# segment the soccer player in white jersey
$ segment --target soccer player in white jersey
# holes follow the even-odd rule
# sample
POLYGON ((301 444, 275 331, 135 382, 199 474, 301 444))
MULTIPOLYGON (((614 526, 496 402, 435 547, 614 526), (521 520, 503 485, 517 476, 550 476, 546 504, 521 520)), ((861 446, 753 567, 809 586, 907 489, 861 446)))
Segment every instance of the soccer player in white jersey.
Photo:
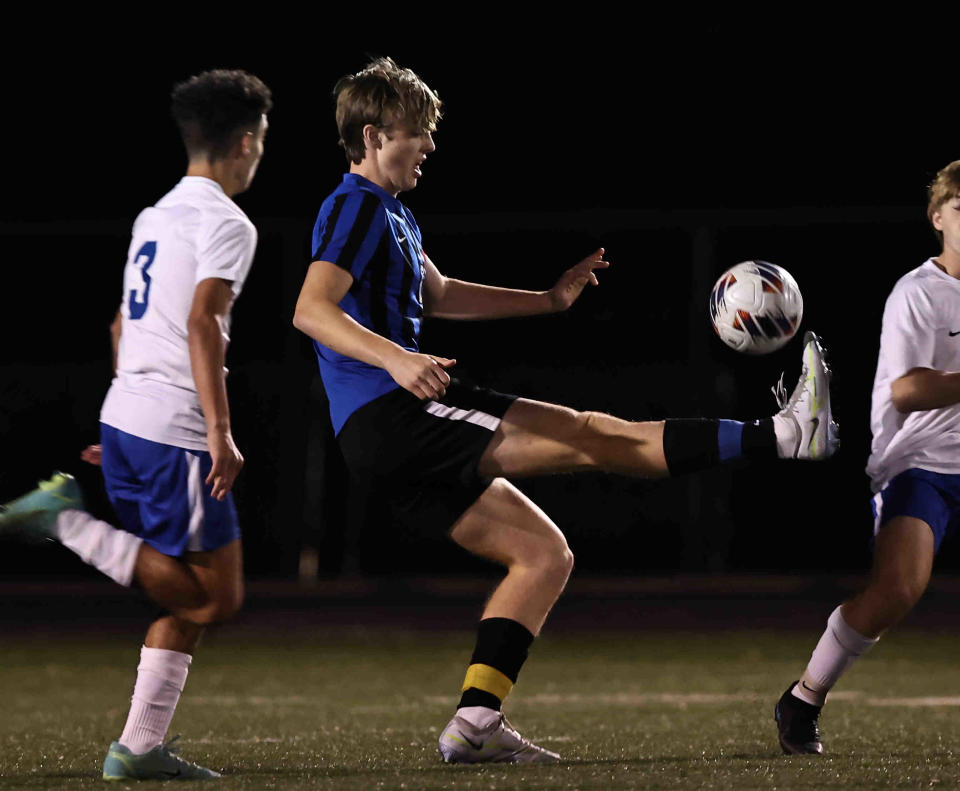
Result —
POLYGON ((110 745, 103 769, 104 779, 209 779, 220 775, 179 758, 163 741, 185 683, 194 649, 206 625, 231 617, 240 606, 243 594, 240 532, 230 489, 244 461, 232 438, 224 369, 231 309, 251 266, 257 238, 255 227, 231 198, 249 187, 262 155, 272 94, 258 78, 242 71, 216 70, 200 74, 174 87, 171 108, 190 157, 186 176, 155 205, 144 210, 135 221, 124 277, 121 305, 112 329, 115 345, 116 375, 101 410, 102 466, 107 491, 124 528, 119 530, 82 510, 82 496, 73 478, 59 473, 35 491, 9 504, 0 518, 0 528, 56 539, 122 585, 138 584, 166 613, 151 624, 144 641, 129 717, 120 739, 110 745))
POLYGON ((940 254, 903 276, 895 285, 885 305, 871 411, 872 447, 866 470, 872 483, 875 543, 871 575, 865 589, 835 609, 802 677, 788 687, 775 708, 780 743, 785 753, 823 753, 817 720, 828 693, 847 669, 916 604, 928 585, 934 558, 945 536, 952 535, 960 524, 960 163, 958 159, 941 170, 929 188, 928 217, 942 245, 940 254))

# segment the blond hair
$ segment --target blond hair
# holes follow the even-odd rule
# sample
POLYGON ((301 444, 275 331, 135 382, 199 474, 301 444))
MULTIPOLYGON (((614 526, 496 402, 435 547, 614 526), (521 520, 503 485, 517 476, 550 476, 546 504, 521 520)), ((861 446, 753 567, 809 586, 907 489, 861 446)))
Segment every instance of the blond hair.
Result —
MULTIPOLYGON (((940 170, 928 189, 929 200, 927 210, 928 219, 932 222, 934 214, 939 211, 942 205, 952 199, 960 197, 960 160, 955 160, 940 170)), ((941 244, 943 244, 943 233, 935 228, 933 228, 941 244)))
POLYGON ((362 71, 341 78, 333 89, 336 100, 336 119, 340 137, 339 144, 344 148, 349 161, 360 165, 365 155, 363 128, 369 124, 385 129, 403 120, 413 131, 421 133, 435 131, 437 121, 441 118, 439 97, 412 70, 401 68, 389 56, 373 59, 362 71))

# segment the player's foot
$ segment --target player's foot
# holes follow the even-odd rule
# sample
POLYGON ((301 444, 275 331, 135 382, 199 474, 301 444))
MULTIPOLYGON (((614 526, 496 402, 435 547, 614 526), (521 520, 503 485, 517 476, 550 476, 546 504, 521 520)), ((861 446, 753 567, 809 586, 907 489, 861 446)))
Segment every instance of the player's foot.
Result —
POLYGON ((795 680, 786 690, 776 705, 774 714, 778 725, 779 741, 785 754, 823 754, 823 747, 820 738, 818 723, 821 707, 812 705, 794 696, 792 691, 797 682, 795 680))
POLYGON ((522 763, 554 763, 560 760, 560 755, 533 744, 521 736, 510 724, 501 712, 496 720, 485 728, 478 728, 460 716, 455 716, 447 725, 441 735, 438 746, 443 759, 448 763, 470 763, 493 762, 522 763))
POLYGON ((177 737, 166 744, 160 745, 141 755, 134 754, 118 742, 111 743, 103 767, 103 779, 111 781, 132 780, 203 780, 221 778, 218 772, 198 766, 180 757, 171 746, 177 737))
POLYGON ((38 488, 0 507, 0 533, 17 535, 29 539, 56 539, 56 517, 66 509, 83 509, 83 497, 79 486, 72 475, 56 472, 49 480, 39 482, 38 488))
POLYGON ((825 352, 817 336, 808 330, 804 337, 802 372, 798 383, 788 400, 781 380, 774 392, 781 410, 774 418, 775 424, 779 423, 777 433, 778 453, 784 458, 815 460, 828 458, 835 452, 839 444, 839 430, 832 418, 829 389, 831 372, 825 361, 825 352))

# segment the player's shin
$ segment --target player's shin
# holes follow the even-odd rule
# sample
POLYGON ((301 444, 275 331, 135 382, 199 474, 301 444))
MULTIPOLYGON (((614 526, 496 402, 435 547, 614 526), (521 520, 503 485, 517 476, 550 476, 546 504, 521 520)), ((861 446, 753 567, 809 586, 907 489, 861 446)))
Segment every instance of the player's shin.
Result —
POLYGON ((186 680, 192 657, 186 653, 144 646, 141 650, 141 659, 128 718, 119 743, 137 755, 145 753, 161 744, 170 724, 186 680))
POLYGON ((96 568, 104 574, 124 586, 129 586, 132 582, 138 554, 143 542, 141 538, 95 518, 86 512, 78 510, 65 510, 58 515, 55 528, 55 535, 62 544, 75 553, 86 563, 96 568))
POLYGON ((855 631, 843 618, 841 607, 837 607, 828 619, 827 627, 812 654, 807 667, 801 679, 792 690, 793 695, 815 706, 822 706, 829 691, 858 658, 878 642, 879 638, 867 638, 855 631))
POLYGON ((516 681, 534 637, 532 633, 517 621, 505 618, 488 618, 480 621, 476 645, 462 687, 462 694, 458 707, 458 714, 478 727, 483 727, 497 716, 502 702, 516 681))
POLYGON ((669 419, 664 422, 663 443, 664 456, 671 476, 675 476, 695 472, 740 459, 756 460, 777 458, 777 442, 772 419, 768 418, 745 423, 722 419, 669 419))

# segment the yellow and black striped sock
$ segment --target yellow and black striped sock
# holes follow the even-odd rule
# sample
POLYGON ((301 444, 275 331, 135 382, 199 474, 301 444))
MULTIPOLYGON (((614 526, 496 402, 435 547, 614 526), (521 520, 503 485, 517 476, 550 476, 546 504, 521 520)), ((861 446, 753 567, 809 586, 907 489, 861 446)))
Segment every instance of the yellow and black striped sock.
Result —
POLYGON ((503 618, 488 618, 480 621, 476 645, 462 687, 462 696, 457 708, 480 706, 500 710, 501 703, 515 683, 534 637, 530 631, 514 620, 503 618))

